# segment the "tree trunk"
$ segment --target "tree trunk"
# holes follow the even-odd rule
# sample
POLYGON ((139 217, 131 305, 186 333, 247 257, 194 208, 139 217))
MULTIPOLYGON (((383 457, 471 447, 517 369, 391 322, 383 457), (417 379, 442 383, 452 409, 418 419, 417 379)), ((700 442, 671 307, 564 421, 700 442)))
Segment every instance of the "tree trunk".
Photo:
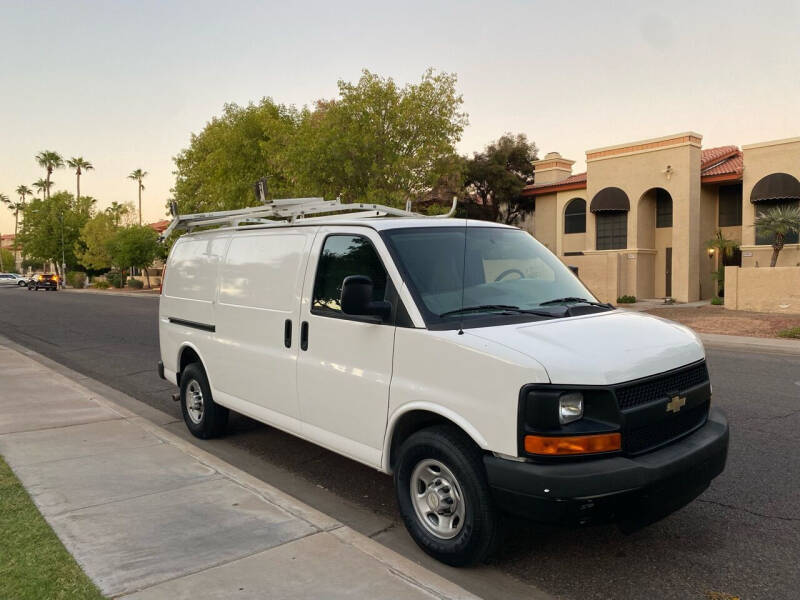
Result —
POLYGON ((77 195, 76 200, 80 200, 80 176, 81 174, 79 169, 76 174, 77 182, 77 195))
POLYGON ((776 234, 776 238, 773 244, 773 253, 771 258, 770 267, 775 267, 778 259, 779 254, 782 249, 784 245, 783 236, 780 234, 776 234))
POLYGON ((141 190, 142 192, 141 184, 141 180, 137 183, 139 184, 138 195, 139 211, 138 209, 139 215, 139 226, 143 225, 142 224, 142 217, 141 196, 141 190))
POLYGON ((151 283, 150 281, 148 268, 144 268, 143 270, 146 278, 147 285, 147 289, 151 289, 151 283))
POLYGON ((19 211, 18 207, 15 211, 15 234, 13 250, 13 268, 16 269, 17 250, 18 244, 17 236, 18 234, 18 217, 19 211))

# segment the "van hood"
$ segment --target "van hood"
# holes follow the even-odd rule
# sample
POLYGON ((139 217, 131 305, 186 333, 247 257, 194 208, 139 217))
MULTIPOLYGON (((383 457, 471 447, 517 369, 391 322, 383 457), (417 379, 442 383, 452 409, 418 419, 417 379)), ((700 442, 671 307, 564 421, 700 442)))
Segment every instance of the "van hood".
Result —
POLYGON ((620 309, 610 312, 530 323, 471 329, 464 332, 509 347, 534 359, 544 367, 552 383, 583 385, 610 385, 656 374, 703 359, 705 355, 703 346, 696 334, 688 328, 677 323, 649 315, 620 309))

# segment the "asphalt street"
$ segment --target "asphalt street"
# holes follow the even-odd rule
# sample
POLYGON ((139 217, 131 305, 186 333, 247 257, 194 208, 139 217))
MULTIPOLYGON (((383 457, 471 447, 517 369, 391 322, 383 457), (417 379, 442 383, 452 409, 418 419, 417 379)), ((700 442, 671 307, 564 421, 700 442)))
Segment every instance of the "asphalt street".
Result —
MULTIPOLYGON (((501 552, 484 566, 458 571, 428 561, 413 545, 398 520, 390 478, 313 445, 243 417, 234 418, 226 438, 202 443, 204 448, 452 579, 474 592, 489 598, 536 597, 537 589, 563 599, 628 599, 707 598, 778 599, 797 597, 800 580, 800 357, 711 349, 707 352, 716 405, 726 410, 731 424, 732 438, 727 469, 700 498, 671 517, 626 537, 613 526, 571 530, 543 529, 521 521, 510 524, 501 552)), ((156 298, 61 292, 29 292, 23 289, 0 288, 0 334, 175 417, 166 427, 186 437, 178 406, 170 399, 173 387, 158 378, 154 366, 159 357, 156 298)))

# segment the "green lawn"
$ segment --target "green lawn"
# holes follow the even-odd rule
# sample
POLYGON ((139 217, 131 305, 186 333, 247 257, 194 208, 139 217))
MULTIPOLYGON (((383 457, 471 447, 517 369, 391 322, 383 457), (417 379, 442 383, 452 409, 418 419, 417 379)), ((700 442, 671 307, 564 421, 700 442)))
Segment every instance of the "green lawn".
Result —
POLYGON ((84 573, 40 514, 23 487, 4 460, 0 456, 0 597, 18 600, 65 599, 103 599, 102 594, 84 573))

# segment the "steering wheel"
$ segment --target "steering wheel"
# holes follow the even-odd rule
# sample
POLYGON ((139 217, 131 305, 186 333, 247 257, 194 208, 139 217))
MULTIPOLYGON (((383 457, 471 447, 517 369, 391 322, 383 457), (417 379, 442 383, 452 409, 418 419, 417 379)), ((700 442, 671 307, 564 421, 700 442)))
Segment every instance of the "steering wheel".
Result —
POLYGON ((515 273, 519 274, 520 279, 525 277, 524 273, 521 270, 514 268, 508 269, 504 271, 496 277, 495 282, 499 282, 507 276, 511 274, 515 273))

